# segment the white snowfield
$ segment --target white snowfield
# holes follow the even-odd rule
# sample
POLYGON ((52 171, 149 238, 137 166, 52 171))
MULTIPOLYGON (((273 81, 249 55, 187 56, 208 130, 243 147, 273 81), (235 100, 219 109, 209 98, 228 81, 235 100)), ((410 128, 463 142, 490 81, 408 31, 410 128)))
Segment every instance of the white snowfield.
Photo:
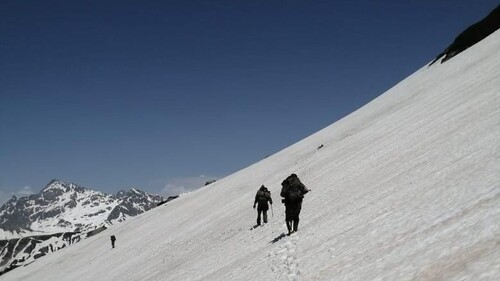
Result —
POLYGON ((407 280, 500 280, 500 32, 497 32, 445 63, 424 67, 364 107, 321 131, 243 170, 137 217, 133 218, 89 239, 42 258, 27 267, 15 269, 0 278, 4 280, 120 280, 407 280), (284 210, 279 195, 281 180, 295 172, 311 191, 304 199, 298 233, 285 237, 284 210), (256 211, 252 209, 255 193, 263 183, 272 191, 274 217, 269 211, 270 223, 250 231, 256 220, 256 211), (111 249, 109 237, 116 234, 116 249, 111 249))

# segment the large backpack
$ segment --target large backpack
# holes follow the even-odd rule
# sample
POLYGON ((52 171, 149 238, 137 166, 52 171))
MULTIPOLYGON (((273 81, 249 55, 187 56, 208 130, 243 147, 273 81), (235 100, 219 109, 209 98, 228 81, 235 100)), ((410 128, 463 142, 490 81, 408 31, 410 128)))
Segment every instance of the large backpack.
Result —
POLYGON ((301 187, 303 186, 299 179, 296 176, 292 175, 291 176, 287 178, 284 182, 286 188, 286 192, 285 197, 287 202, 292 203, 300 203, 304 197, 302 191, 303 191, 301 187))
POLYGON ((286 195, 286 200, 291 203, 296 203, 301 202, 302 198, 303 200, 303 195, 301 191, 297 188, 291 187, 289 187, 287 192, 286 195))
POLYGON ((268 200, 270 194, 267 192, 260 190, 257 193, 257 202, 260 204, 266 204, 268 200))

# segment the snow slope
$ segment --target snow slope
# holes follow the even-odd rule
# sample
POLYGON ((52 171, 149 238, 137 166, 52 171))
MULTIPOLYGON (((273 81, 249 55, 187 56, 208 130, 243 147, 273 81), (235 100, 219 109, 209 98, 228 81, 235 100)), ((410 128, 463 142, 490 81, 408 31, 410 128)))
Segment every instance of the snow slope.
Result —
POLYGON ((1 276, 1 280, 325 280, 500 280, 500 32, 497 32, 445 63, 421 69, 364 107, 321 131, 255 164, 211 185, 182 196, 167 204, 115 226, 110 230, 1 276), (285 236, 284 211, 278 196, 281 181, 292 172, 296 173, 312 191, 306 197, 303 206, 299 231, 291 236, 285 236), (274 214, 267 225, 250 231, 257 215, 252 208, 254 194, 262 183, 272 191, 275 203, 274 214), (110 234, 117 235, 117 248, 110 250, 110 234))

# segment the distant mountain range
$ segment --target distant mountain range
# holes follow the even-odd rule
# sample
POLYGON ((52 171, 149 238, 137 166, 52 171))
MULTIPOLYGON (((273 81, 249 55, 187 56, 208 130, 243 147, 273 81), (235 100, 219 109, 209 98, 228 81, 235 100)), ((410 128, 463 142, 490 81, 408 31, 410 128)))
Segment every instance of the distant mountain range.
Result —
POLYGON ((4 204, 0 209, 0 274, 5 271, 31 262, 35 259, 48 253, 57 250, 103 230, 110 225, 120 222, 149 210, 169 200, 161 196, 150 194, 135 188, 125 191, 119 191, 115 196, 58 180, 52 180, 46 187, 37 194, 19 198, 14 197, 4 204))

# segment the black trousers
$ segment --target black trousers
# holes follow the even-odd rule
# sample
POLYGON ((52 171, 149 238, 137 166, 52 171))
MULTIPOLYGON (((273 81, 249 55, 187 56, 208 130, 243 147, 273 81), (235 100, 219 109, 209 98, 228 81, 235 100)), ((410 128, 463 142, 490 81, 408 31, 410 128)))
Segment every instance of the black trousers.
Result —
POLYGON ((299 218, 300 213, 301 209, 301 202, 299 203, 291 204, 289 203, 285 205, 285 215, 286 223, 289 233, 293 232, 298 230, 299 218))
POLYGON ((290 203, 285 205, 286 210, 285 211, 286 221, 290 221, 299 220, 299 217, 301 209, 301 203, 291 204, 290 203))
POLYGON ((269 222, 268 221, 267 216, 267 209, 258 209, 257 225, 260 225, 261 223, 261 213, 262 215, 264 224, 265 223, 269 222))

